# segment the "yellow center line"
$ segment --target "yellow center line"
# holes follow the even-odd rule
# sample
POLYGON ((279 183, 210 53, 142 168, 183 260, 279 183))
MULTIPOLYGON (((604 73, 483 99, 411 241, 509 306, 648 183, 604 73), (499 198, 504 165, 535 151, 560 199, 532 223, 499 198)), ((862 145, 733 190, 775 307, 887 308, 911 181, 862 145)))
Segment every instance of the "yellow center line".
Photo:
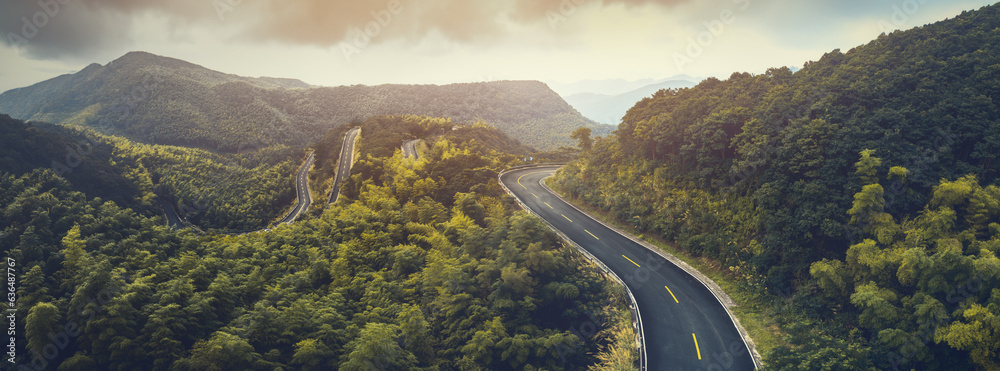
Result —
POLYGON ((536 198, 538 198, 538 196, 532 192, 531 194, 536 198))
POLYGON ((543 202, 544 204, 551 208, 553 208, 551 205, 546 202, 543 202))
POLYGON ((624 255, 622 255, 623 257, 631 262, 638 267, 642 268, 641 267, 641 266, 626 256, 624 255))
POLYGON ((561 214, 565 219, 572 223, 573 221, 569 218, 567 217, 563 214, 561 214))
POLYGON ((535 172, 530 172, 522 175, 518 178, 517 182, 522 188, 527 189, 521 182, 521 179, 526 176, 528 175, 545 172, 546 171, 537 171, 535 172))
POLYGON ((597 237, 592 233, 588 230, 585 230, 585 232, 589 234, 596 239, 599 240, 599 238, 597 237))
POLYGON ((679 303, 678 299, 677 299, 669 288, 670 287, 665 286, 665 287, 675 301, 675 302, 679 304, 679 303))
POLYGON ((697 339, 695 334, 693 332, 692 335, 696 348, 698 359, 701 360, 702 358, 700 352, 700 348, 698 345, 697 339))

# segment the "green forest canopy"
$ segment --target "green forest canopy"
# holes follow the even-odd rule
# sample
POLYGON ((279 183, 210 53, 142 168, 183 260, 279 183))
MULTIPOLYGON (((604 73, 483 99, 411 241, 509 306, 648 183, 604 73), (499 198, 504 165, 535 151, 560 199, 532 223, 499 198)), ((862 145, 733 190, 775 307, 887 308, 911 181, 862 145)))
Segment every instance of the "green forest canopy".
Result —
MULTIPOLYGON (((119 369, 178 370, 264 369, 425 370, 448 369, 520 370, 525 369, 573 370, 633 364, 634 339, 623 293, 535 218, 515 210, 513 201, 498 190, 496 173, 512 155, 484 154, 470 146, 440 138, 420 160, 404 159, 397 150, 373 157, 379 146, 398 148, 401 142, 362 145, 366 156, 360 174, 372 173, 371 178, 353 176, 352 194, 327 209, 321 216, 263 232, 240 236, 200 235, 163 226, 162 220, 84 193, 45 165, 18 173, 0 172, 0 245, 19 265, 19 333, 27 334, 17 353, 25 356, 44 349, 50 336, 66 335, 70 343, 47 362, 49 368, 64 370, 119 369)), ((101 143, 117 152, 130 147, 152 158, 163 153, 124 144, 101 143)), ((121 162, 109 160, 111 170, 124 173, 121 162)), ((26 134, 44 130, 27 127, 26 134)))
POLYGON ((995 344, 996 317, 1000 312, 990 288, 998 287, 1000 272, 992 265, 997 248, 995 188, 1000 140, 1000 18, 999 4, 931 25, 886 35, 846 53, 833 51, 795 73, 783 67, 758 75, 735 73, 728 80, 708 79, 691 89, 663 90, 630 108, 615 136, 594 141, 593 148, 558 173, 556 182, 572 195, 611 212, 619 219, 674 242, 688 253, 716 260, 750 291, 766 297, 790 297, 793 310, 777 314, 791 338, 787 346, 764 360, 779 369, 852 369, 926 366, 996 368, 997 349, 976 343, 995 344), (978 278, 983 288, 956 302, 948 302, 948 291, 965 287, 978 278), (941 327, 918 321, 921 315, 943 320, 941 327), (858 218, 873 210, 876 219, 858 218))

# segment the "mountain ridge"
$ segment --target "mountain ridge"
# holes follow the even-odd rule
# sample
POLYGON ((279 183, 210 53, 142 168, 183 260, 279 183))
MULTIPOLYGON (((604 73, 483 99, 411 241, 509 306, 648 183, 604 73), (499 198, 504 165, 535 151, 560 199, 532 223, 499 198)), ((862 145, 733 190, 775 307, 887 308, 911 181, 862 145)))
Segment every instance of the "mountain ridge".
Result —
POLYGON ((661 90, 693 87, 697 84, 693 81, 672 79, 654 83, 620 94, 605 94, 588 92, 575 94, 564 97, 567 102, 588 118, 597 122, 610 125, 617 125, 628 110, 637 102, 661 90))
POLYGON ((434 85, 412 85, 390 84, 371 86, 360 85, 329 87, 312 86, 299 80, 269 77, 251 78, 215 71, 183 60, 141 52, 131 52, 105 65, 92 64, 77 73, 64 75, 0 94, 0 111, 19 119, 92 127, 107 134, 119 135, 145 143, 187 146, 229 152, 278 144, 304 146, 333 127, 379 115, 420 115, 449 118, 458 123, 486 122, 525 144, 543 151, 573 145, 568 133, 581 126, 591 127, 596 133, 610 133, 611 127, 598 124, 584 117, 544 83, 536 81, 507 81, 434 85))

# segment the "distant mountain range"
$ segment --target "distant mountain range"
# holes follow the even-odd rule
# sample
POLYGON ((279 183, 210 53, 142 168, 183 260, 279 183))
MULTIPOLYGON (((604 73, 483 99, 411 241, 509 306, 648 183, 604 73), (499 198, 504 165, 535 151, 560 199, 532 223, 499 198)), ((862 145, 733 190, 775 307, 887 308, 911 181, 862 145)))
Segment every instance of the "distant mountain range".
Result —
POLYGON ((546 81, 550 88, 561 96, 566 97, 583 93, 590 93, 610 95, 617 95, 622 94, 651 85, 657 84, 669 81, 689 81, 694 82, 701 81, 702 78, 686 75, 677 75, 658 79, 648 78, 634 80, 616 79, 592 80, 584 80, 567 83, 552 81, 546 81))
POLYGON ((215 71, 184 61, 141 52, 132 52, 106 65, 92 64, 79 72, 61 76, 27 87, 9 90, 0 95, 0 112, 19 119, 91 127, 103 132, 149 143, 188 146, 227 152, 234 152, 277 144, 298 146, 310 143, 337 125, 361 121, 376 115, 420 115, 449 118, 458 123, 486 122, 525 144, 540 150, 549 150, 574 144, 568 133, 581 126, 591 127, 596 136, 614 129, 587 119, 543 83, 535 81, 505 81, 444 85, 402 85, 315 87, 295 79, 242 77, 215 71))
POLYGON ((693 80, 668 80, 651 84, 620 94, 603 94, 587 92, 564 96, 565 100, 587 118, 603 124, 617 125, 628 110, 639 101, 650 96, 657 91, 664 89, 687 88, 697 85, 693 80))

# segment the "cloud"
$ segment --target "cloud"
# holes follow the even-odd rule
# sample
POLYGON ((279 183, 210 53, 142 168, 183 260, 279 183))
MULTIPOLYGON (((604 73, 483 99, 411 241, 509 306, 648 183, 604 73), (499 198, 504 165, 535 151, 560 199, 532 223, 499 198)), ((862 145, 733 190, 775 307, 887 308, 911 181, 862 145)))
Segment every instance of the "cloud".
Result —
POLYGON ((309 0, 292 2, 285 0, 42 0, 12 0, 4 2, 0 18, 0 30, 3 44, 16 47, 27 56, 38 59, 69 58, 87 59, 107 48, 130 48, 135 28, 152 27, 135 21, 152 15, 163 19, 175 29, 158 31, 165 35, 178 36, 179 31, 195 26, 211 29, 225 29, 224 35, 252 41, 273 41, 293 44, 333 46, 356 35, 358 30, 378 31, 373 44, 401 38, 418 39, 435 32, 457 42, 476 42, 494 40, 505 36, 510 24, 535 24, 545 22, 548 15, 568 8, 593 4, 604 6, 619 4, 634 6, 654 4, 666 7, 691 0, 507 0, 485 1, 451 0, 370 0, 348 1, 309 0))

